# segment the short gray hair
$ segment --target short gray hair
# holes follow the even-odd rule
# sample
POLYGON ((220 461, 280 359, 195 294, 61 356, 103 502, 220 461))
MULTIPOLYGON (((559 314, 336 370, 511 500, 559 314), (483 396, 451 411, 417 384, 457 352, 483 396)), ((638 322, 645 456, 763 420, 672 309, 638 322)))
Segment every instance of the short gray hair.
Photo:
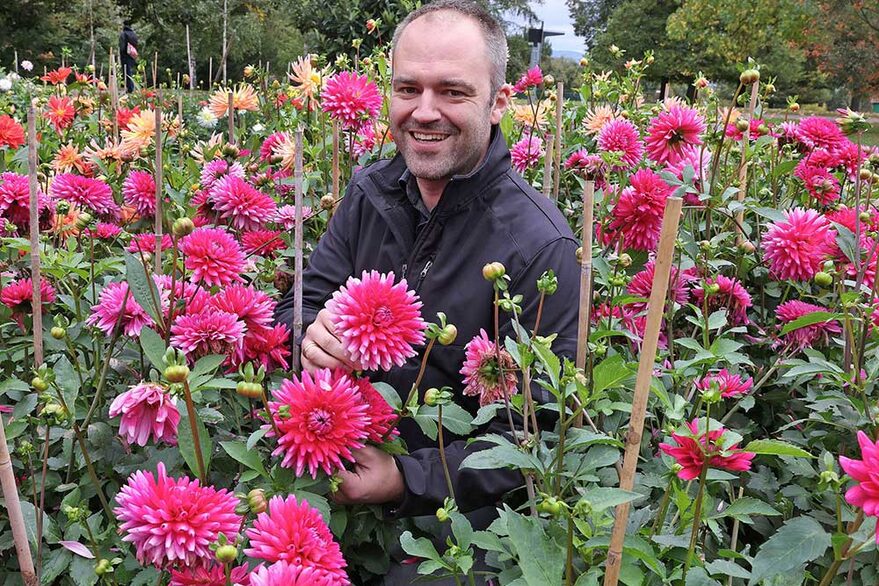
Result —
POLYGON ((490 81, 492 97, 505 82, 508 53, 506 34, 501 24, 482 6, 478 3, 470 0, 437 0, 424 5, 407 15, 396 27, 392 40, 392 55, 405 28, 416 19, 429 14, 441 12, 451 12, 470 18, 476 22, 483 34, 487 49, 487 53, 493 70, 490 81))

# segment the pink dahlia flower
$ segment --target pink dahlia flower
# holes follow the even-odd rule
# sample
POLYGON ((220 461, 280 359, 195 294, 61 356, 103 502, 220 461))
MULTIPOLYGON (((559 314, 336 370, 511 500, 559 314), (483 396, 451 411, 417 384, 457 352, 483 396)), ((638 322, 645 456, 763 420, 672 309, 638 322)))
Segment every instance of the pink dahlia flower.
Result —
POLYGON ((267 294, 250 286, 239 284, 235 284, 221 290, 210 300, 209 305, 216 310, 237 315, 238 319, 242 320, 249 330, 260 327, 266 327, 270 325, 273 319, 273 314, 276 304, 267 294))
POLYGON ((154 279, 163 300, 164 317, 169 316, 170 306, 170 300, 173 296, 175 313, 175 316, 183 313, 194 314, 202 312, 208 305, 211 299, 211 294, 203 288, 191 282, 178 279, 173 279, 173 295, 172 294, 172 279, 170 275, 157 275, 154 279))
POLYGON ((723 469, 729 471, 747 471, 751 469, 751 460, 755 457, 754 453, 745 452, 737 448, 738 444, 724 446, 720 440, 726 430, 722 427, 706 432, 700 428, 699 419, 688 422, 689 434, 671 433, 672 437, 678 446, 665 443, 659 444, 660 449, 673 458, 683 468, 676 474, 683 480, 693 480, 700 477, 703 466, 707 464, 710 468, 723 469))
POLYGON ((780 280, 810 281, 821 268, 822 263, 832 251, 835 240, 835 234, 826 218, 816 211, 811 209, 796 208, 785 212, 785 221, 770 224, 762 242, 765 257, 774 276, 780 280))
POLYGON ((821 205, 827 205, 839 199, 841 191, 839 181, 827 167, 804 164, 807 160, 803 160, 796 168, 794 172, 795 176, 802 180, 809 194, 821 205))
POLYGON ((653 251, 658 243, 666 200, 672 192, 672 188, 656 173, 648 169, 640 169, 630 179, 630 186, 624 189, 612 211, 612 218, 605 237, 608 242, 622 235, 624 247, 645 251, 653 251))
POLYGON ((339 545, 334 540, 331 533, 319 511, 304 500, 300 502, 292 494, 285 499, 276 494, 268 503, 268 510, 258 515, 251 528, 246 531, 250 547, 244 551, 245 555, 270 562, 283 562, 325 571, 336 577, 342 586, 347 586, 349 582, 344 570, 347 564, 342 555, 339 545))
MULTIPOLYGON (((33 311, 32 307, 33 295, 33 282, 31 278, 24 278, 10 282, 0 290, 0 302, 10 308, 14 314, 31 314, 33 311)), ((54 302, 56 298, 55 290, 49 282, 43 277, 40 283, 40 290, 41 302, 44 306, 54 302)))
POLYGON ((94 230, 88 229, 84 230, 83 234, 87 236, 101 240, 111 240, 119 236, 122 232, 122 228, 115 224, 100 222, 96 224, 96 225, 94 230))
POLYGON ((537 165, 541 157, 545 154, 543 148, 543 142, 541 138, 529 134, 512 146, 510 152, 512 165, 519 173, 523 173, 527 169, 537 165))
MULTIPOLYGON (((279 207, 273 221, 282 225, 285 229, 290 230, 294 228, 296 221, 296 205, 285 205, 280 207, 279 207)), ((309 206, 302 206, 302 216, 304 222, 314 215, 313 209, 309 206)))
POLYGON ((225 177, 230 176, 237 177, 241 179, 245 179, 245 171, 241 164, 237 162, 230 164, 224 159, 215 159, 208 162, 203 166, 200 177, 202 189, 208 193, 216 182, 225 177))
MULTIPOLYGON (((171 580, 169 586, 226 586, 225 566, 218 564, 214 564, 207 567, 201 566, 179 569, 171 569, 171 580)), ((231 569, 231 582, 237 586, 253 586, 248 565, 241 565, 231 569)))
POLYGON ((870 153, 869 147, 859 146, 847 138, 835 150, 835 154, 837 165, 844 168, 850 180, 855 181, 860 168, 864 161, 868 159, 870 153))
POLYGON ((382 443, 391 437, 395 437, 399 433, 395 426, 399 419, 393 408, 389 405, 383 396, 372 384, 368 378, 358 378, 353 381, 368 409, 369 424, 367 430, 369 440, 376 443, 382 443))
POLYGON ((242 247, 245 253, 249 255, 257 255, 270 258, 274 257, 274 253, 279 250, 283 250, 287 248, 287 244, 281 236, 281 232, 273 230, 256 230, 242 233, 240 237, 242 247))
POLYGON ((565 168, 580 174, 586 178, 595 181, 598 188, 602 188, 605 184, 604 177, 606 170, 604 161, 599 154, 591 154, 585 149, 579 149, 570 155, 564 164, 565 168))
POLYGON ((239 320, 236 314, 220 311, 212 311, 208 310, 197 314, 183 315, 176 317, 171 329, 173 346, 183 351, 192 361, 208 354, 224 354, 235 351, 242 345, 246 327, 244 322, 239 320))
MULTIPOLYGON (((757 118, 752 118, 749 122, 749 141, 755 141, 760 137, 771 133, 771 131, 768 123, 761 119, 757 118)), ((731 138, 735 141, 742 141, 744 137, 744 132, 738 129, 735 124, 729 124, 726 129, 725 133, 727 137, 731 138)))
MULTIPOLYGON (((718 285, 719 289, 716 293, 707 295, 707 306, 709 313, 721 309, 726 309, 731 323, 735 325, 748 325, 747 311, 752 305, 752 300, 750 295, 739 280, 721 275, 705 279, 706 286, 718 285)), ((703 286, 693 288, 694 302, 701 308, 705 299, 705 292, 703 286)))
POLYGON ((122 188, 124 202, 136 209, 138 214, 144 217, 150 217, 155 215, 156 207, 156 190, 155 179, 151 173, 144 171, 131 171, 124 181, 122 188))
POLYGON ((535 65, 535 66, 527 70, 520 78, 513 87, 513 91, 516 93, 524 93, 530 88, 539 86, 543 84, 544 78, 541 70, 539 66, 535 65))
MULTIPOLYGON (((132 236, 132 238, 127 249, 130 252, 135 253, 142 252, 154 254, 156 249, 157 237, 155 233, 141 233, 132 236)), ((173 244, 171 236, 163 233, 161 241, 161 250, 166 250, 171 248, 173 244)))
MULTIPOLYGON (((29 227, 29 206, 30 196, 28 176, 10 172, 0 173, 0 217, 4 217, 21 229, 29 227)), ((41 217, 49 211, 51 206, 49 197, 41 191, 38 191, 38 209, 41 217)))
POLYGON ((285 370, 289 368, 288 358, 291 353, 289 346, 289 338, 290 332, 287 326, 283 324, 278 324, 272 327, 262 328, 255 328, 248 331, 245 337, 241 356, 239 363, 255 361, 260 365, 265 367, 268 372, 280 368, 285 370))
POLYGON ((670 160, 666 162, 665 171, 672 173, 679 179, 683 180, 684 169, 689 166, 693 171, 693 176, 695 181, 700 181, 708 175, 710 165, 712 158, 712 152, 703 146, 684 145, 681 149, 680 156, 674 161, 670 160))
POLYGON ((125 534, 122 540, 134 544, 138 561, 143 564, 150 564, 158 568, 181 565, 190 566, 206 564, 215 557, 209 546, 216 541, 221 532, 231 539, 238 534, 242 519, 234 512, 239 500, 226 490, 200 486, 199 481, 183 477, 176 479, 167 476, 164 463, 158 462, 158 476, 142 470, 133 473, 115 498, 118 505, 114 512, 121 523, 120 528, 125 534))
POLYGON ((412 345, 424 343, 424 331, 427 326, 420 314, 421 303, 415 292, 407 290, 407 283, 405 279, 394 285, 394 273, 380 274, 374 270, 363 272, 361 278, 349 277, 347 283, 325 304, 332 314, 336 333, 352 360, 367 370, 390 370, 394 365, 401 366, 411 357, 418 354, 412 345))
MULTIPOLYGON (((679 272, 676 266, 670 268, 669 289, 674 302, 683 305, 689 300, 689 285, 694 279, 694 268, 679 272)), ((627 292, 632 295, 646 298, 650 298, 655 272, 655 260, 650 260, 645 264, 644 268, 633 276, 627 287, 627 292)), ((638 313, 647 307, 647 302, 638 302, 629 304, 638 313)))
MULTIPOLYGON (((879 517, 879 441, 874 442, 869 436, 862 431, 858 431, 857 437, 861 452, 862 460, 856 460, 843 456, 839 457, 841 468, 857 483, 846 491, 845 498, 848 503, 863 510, 865 515, 879 517)), ((875 539, 879 544, 879 531, 875 539)))
POLYGON ((155 442, 163 441, 171 445, 177 445, 177 429, 180 418, 175 399, 160 385, 153 383, 141 382, 116 397, 110 406, 109 417, 121 416, 119 433, 128 443, 145 446, 150 438, 155 442))
POLYGON ((135 300, 134 295, 129 292, 129 288, 127 282, 118 282, 106 285, 101 291, 97 304, 91 307, 92 313, 87 320, 88 324, 98 327, 107 335, 111 335, 118 321, 122 332, 126 335, 132 337, 138 337, 143 327, 154 327, 154 321, 147 311, 135 300))
POLYGON ((382 96, 377 86, 364 75, 349 71, 343 71, 328 78, 321 94, 323 110, 342 123, 343 128, 357 130, 366 122, 378 115, 382 105, 382 96))
MULTIPOLYGON (((793 330, 784 335, 776 342, 775 346, 781 345, 799 351, 817 345, 825 345, 829 342, 830 336, 841 334, 841 329, 836 320, 824 321, 793 330)), ((790 300, 776 307, 776 317, 779 323, 779 328, 786 324, 806 315, 816 312, 827 312, 828 308, 796 300, 790 300)))
MULTIPOLYGON (((269 401, 269 409, 276 422, 279 435, 273 456, 282 456, 281 466, 294 469, 297 476, 303 475, 305 468, 315 478, 320 467, 330 476, 344 467, 342 460, 354 461, 352 450, 363 447, 370 425, 368 406, 363 400, 357 387, 350 378, 342 373, 322 369, 310 374, 304 371, 301 378, 286 379, 282 381, 280 389, 273 393, 273 401, 269 401)), ((274 437, 275 433, 267 424, 269 437, 274 437)))
POLYGON ((241 281, 241 274, 244 270, 245 259, 241 248, 232 236, 222 228, 199 228, 183 238, 180 243, 180 249, 185 256, 185 268, 192 271, 192 279, 197 282, 201 281, 210 286, 226 286, 234 282, 241 281))
POLYGON ((666 111, 662 112, 651 121, 647 130, 646 147, 648 157, 652 160, 661 165, 674 162, 683 156, 683 150, 685 146, 698 146, 702 144, 701 134, 705 132, 706 127, 704 119, 694 108, 677 104, 671 104, 666 111))
POLYGON ((50 187, 50 195, 56 200, 60 199, 65 200, 73 204, 88 208, 103 217, 115 220, 119 218, 120 208, 113 198, 112 190, 108 184, 98 179, 85 177, 68 173, 55 175, 50 187))
POLYGON ((260 160, 265 162, 271 160, 274 154, 275 147, 279 145, 290 141, 290 135, 286 132, 280 131, 270 135, 265 139, 260 147, 260 160))
POLYGON ((227 220, 235 228, 241 230, 252 230, 259 229, 276 214, 277 208, 275 201, 268 195, 259 191, 244 179, 233 176, 228 176, 216 181, 212 187, 210 196, 215 210, 220 213, 220 218, 227 220))
POLYGON ((250 577, 250 586, 344 586, 349 583, 346 577, 339 577, 339 574, 321 568, 305 566, 282 561, 269 566, 259 566, 250 577))
POLYGON ((610 121, 603 126, 598 135, 598 146, 602 151, 619 153, 625 167, 634 167, 640 162, 644 148, 637 128, 631 121, 621 118, 610 121))
POLYGON ((832 150, 843 144, 846 138, 839 127, 833 120, 817 116, 812 116, 801 119, 798 129, 798 138, 805 146, 811 149, 818 148, 823 148, 832 150))
POLYGON ((711 390, 712 386, 716 386, 723 398, 738 397, 750 391, 753 385, 753 380, 749 378, 742 379, 741 375, 729 373, 727 369, 721 369, 720 371, 708 374, 696 381, 695 385, 697 389, 704 392, 711 390))
POLYGON ((470 340, 465 347, 465 360, 460 371, 464 378, 465 387, 463 393, 469 396, 478 396, 481 407, 508 397, 517 392, 517 386, 516 365, 511 355, 503 348, 498 353, 498 347, 488 336, 484 329, 480 329, 479 334, 470 340))

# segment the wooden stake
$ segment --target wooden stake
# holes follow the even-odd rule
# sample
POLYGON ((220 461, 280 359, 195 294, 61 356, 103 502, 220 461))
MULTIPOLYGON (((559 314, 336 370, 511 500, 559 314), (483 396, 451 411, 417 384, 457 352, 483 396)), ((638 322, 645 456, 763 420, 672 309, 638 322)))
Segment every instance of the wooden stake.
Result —
POLYGON ((156 51, 154 54, 154 60, 152 69, 153 81, 153 87, 154 89, 158 87, 157 73, 158 71, 158 54, 156 51))
POLYGON ((555 127, 555 136, 556 140, 554 152, 554 164, 553 185, 552 198, 557 201, 559 196, 561 169, 562 136, 564 97, 564 83, 560 81, 557 85, 557 89, 555 127))
POLYGON ((28 112, 28 156, 29 178, 29 210, 31 258, 31 277, 33 285, 32 303, 33 325, 34 359, 35 366, 39 366, 44 362, 41 287, 41 283, 39 227, 39 213, 38 198, 39 186, 37 174, 38 161, 37 156, 36 117, 35 99, 30 105, 28 112))
POLYGON ((332 123, 332 194, 334 201, 338 201, 340 194, 340 129, 338 120, 334 119, 332 123))
POLYGON ((555 142, 555 137, 551 132, 546 135, 545 147, 546 146, 544 159, 543 195, 549 198, 551 195, 553 158, 553 149, 555 142))
MULTIPOLYGON (((749 124, 747 129, 743 130, 742 145, 742 150, 739 171, 739 181, 740 189, 737 195, 737 201, 743 202, 747 192, 747 178, 748 174, 747 153, 749 148, 750 134, 750 123, 753 118, 759 91, 759 81, 752 84, 747 120, 749 124)), ((742 207, 736 212, 736 222, 737 242, 740 246, 744 240, 743 226, 744 216, 744 208, 742 207)))
POLYGON ((213 70, 212 57, 213 56, 209 57, 209 68, 208 85, 206 89, 210 90, 212 88, 213 78, 213 70))
POLYGON ((582 231, 582 247, 580 281, 580 288, 577 347, 575 362, 576 368, 585 369, 592 302, 592 248, 594 215, 594 181, 590 179, 586 183, 583 194, 582 231))
POLYGON ((118 91, 117 70, 115 64, 115 59, 112 47, 109 52, 109 62, 108 83, 110 92, 111 104, 111 110, 113 129, 113 139, 116 143, 119 138, 119 132, 117 115, 118 105, 118 91))
MULTIPOLYGON (((27 533, 20 502, 9 450, 2 420, 0 416, 0 485, 8 514, 21 573, 22 580, 26 586, 37 586, 38 584, 29 545, 27 533)), ((41 535, 36 538, 43 539, 41 535)))
MULTIPOLYGON (((648 306, 648 311, 633 399, 630 422, 626 436, 626 447, 622 473, 620 477, 620 489, 632 491, 640 449, 649 390, 654 368, 660 327, 663 316, 682 203, 682 198, 670 197, 666 202, 654 275, 648 306)), ((615 520, 607 559, 604 586, 617 586, 621 567, 623 545, 629 513, 630 502, 617 506, 615 520)))
POLYGON ((179 90, 177 98, 177 104, 178 118, 182 126, 183 120, 183 97, 182 90, 179 90))
POLYGON ((189 77, 190 80, 189 85, 190 90, 194 89, 195 85, 195 65, 192 56, 190 40, 190 35, 189 24, 187 23, 185 28, 186 30, 187 58, 189 77))
POLYGON ((161 107, 162 101, 161 90, 157 90, 155 109, 155 141, 156 145, 155 174, 155 195, 156 199, 155 222, 154 232, 156 236, 155 257, 155 274, 162 274, 162 255, 163 211, 162 207, 163 191, 163 167, 162 144, 162 114, 161 107))
POLYGON ((304 228, 303 221, 303 132, 301 127, 296 130, 295 137, 294 178, 294 196, 295 214, 294 237, 295 254, 294 269, 294 301, 293 330, 292 334, 293 346, 292 350, 293 370, 297 372, 301 369, 301 360, 299 343, 303 327, 302 305, 303 281, 302 277, 303 265, 303 236, 304 228))
POLYGON ((234 144, 235 140, 234 136, 235 120, 235 113, 233 105, 234 101, 234 94, 230 91, 228 94, 228 108, 227 112, 228 118, 228 140, 229 144, 234 144))
POLYGON ((14 52, 14 70, 17 75, 18 73, 18 57, 17 48, 14 52))

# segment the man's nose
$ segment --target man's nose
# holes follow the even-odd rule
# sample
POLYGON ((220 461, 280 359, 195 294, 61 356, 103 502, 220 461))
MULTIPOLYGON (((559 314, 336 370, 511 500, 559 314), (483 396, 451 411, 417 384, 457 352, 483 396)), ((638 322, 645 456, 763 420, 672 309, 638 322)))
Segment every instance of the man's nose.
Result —
POLYGON ((424 124, 439 120, 441 117, 438 107, 436 94, 430 91, 423 91, 419 97, 416 107, 412 113, 412 118, 419 123, 424 124))

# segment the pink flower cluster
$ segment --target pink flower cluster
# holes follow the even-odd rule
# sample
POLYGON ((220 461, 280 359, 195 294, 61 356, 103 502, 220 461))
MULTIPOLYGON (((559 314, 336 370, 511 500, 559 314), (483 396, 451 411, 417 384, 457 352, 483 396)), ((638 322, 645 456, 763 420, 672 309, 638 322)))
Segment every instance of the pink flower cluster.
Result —
POLYGON ((463 391, 464 395, 478 397, 481 406, 487 405, 496 401, 505 400, 517 392, 517 370, 515 362, 510 354, 504 349, 499 350, 496 343, 489 338, 485 330, 481 329, 479 334, 470 340, 465 347, 465 360, 460 372, 464 379, 465 387, 463 391))
POLYGON ((156 442, 163 441, 171 445, 177 445, 177 429, 180 419, 175 399, 160 384, 141 382, 116 397, 110 406, 109 416, 113 418, 121 415, 119 432, 128 443, 145 446, 150 438, 156 442))

